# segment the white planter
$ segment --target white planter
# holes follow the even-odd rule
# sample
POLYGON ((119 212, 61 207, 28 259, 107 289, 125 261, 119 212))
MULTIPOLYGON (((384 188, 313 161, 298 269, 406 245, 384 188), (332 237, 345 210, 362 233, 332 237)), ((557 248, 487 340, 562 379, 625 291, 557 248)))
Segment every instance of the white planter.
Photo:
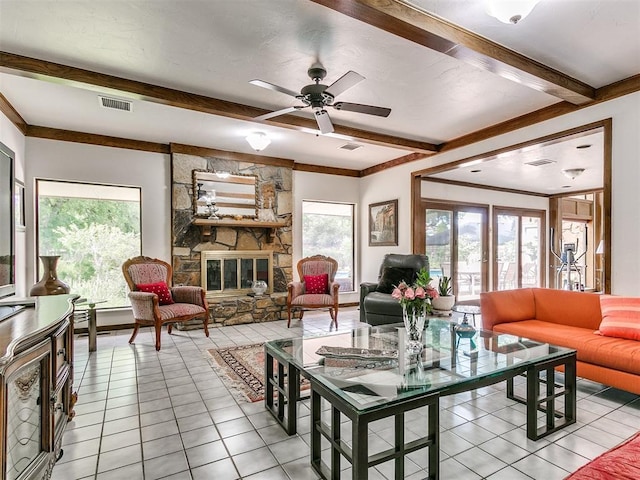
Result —
POLYGON ((431 304, 435 310, 444 312, 451 311, 455 303, 455 295, 449 295, 447 296, 440 296, 431 300, 431 304))

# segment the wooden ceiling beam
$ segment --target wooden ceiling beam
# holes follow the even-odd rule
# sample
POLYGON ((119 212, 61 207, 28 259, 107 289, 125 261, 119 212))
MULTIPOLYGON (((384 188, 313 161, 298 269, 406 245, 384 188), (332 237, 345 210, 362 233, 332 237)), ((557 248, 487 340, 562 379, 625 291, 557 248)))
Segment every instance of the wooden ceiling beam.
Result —
POLYGON ((18 129, 24 135, 26 135, 27 129, 27 124, 25 121, 17 111, 5 97, 0 92, 0 112, 4 114, 18 129))
POLYGON ((41 126, 32 125, 28 125, 26 131, 25 135, 29 137, 69 142, 103 146, 108 147, 167 154, 171 153, 169 145, 160 143, 121 138, 90 133, 66 130, 41 126))
POLYGON ((596 98, 595 89, 582 82, 450 22, 397 0, 310 0, 317 3, 385 31, 503 77, 573 104, 580 105, 590 102, 596 98))
MULTIPOLYGON (((269 112, 263 109, 169 88, 82 69, 5 52, 0 52, 0 71, 7 73, 94 90, 104 93, 111 92, 128 97, 200 112, 247 121, 254 121, 254 118, 269 112)), ((417 152, 432 153, 438 150, 437 146, 430 143, 343 126, 334 123, 335 131, 333 135, 348 140, 417 152)), ((301 131, 318 131, 317 123, 312 119, 290 115, 284 115, 263 122, 271 125, 301 131)))

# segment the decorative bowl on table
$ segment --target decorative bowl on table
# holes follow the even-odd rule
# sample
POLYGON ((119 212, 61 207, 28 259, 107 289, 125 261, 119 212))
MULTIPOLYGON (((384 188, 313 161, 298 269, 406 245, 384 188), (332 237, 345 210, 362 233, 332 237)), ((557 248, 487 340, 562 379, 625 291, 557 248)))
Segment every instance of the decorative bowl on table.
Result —
POLYGON ((264 294, 268 287, 266 282, 261 280, 257 280, 252 283, 251 289, 256 296, 261 296, 264 294))
POLYGON ((323 364, 327 367, 343 367, 370 368, 389 367, 393 361, 398 361, 398 350, 389 350, 369 349, 350 347, 326 346, 321 346, 316 352, 316 354, 325 358, 323 364))

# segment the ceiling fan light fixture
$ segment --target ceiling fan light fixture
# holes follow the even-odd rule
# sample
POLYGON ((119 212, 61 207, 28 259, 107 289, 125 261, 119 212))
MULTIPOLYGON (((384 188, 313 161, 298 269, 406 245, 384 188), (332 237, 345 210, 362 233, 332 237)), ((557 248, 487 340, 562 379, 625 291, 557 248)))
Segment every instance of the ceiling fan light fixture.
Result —
POLYGON ((261 151, 265 149, 271 142, 271 141, 267 134, 263 132, 253 132, 246 137, 246 140, 252 148, 256 151, 261 151))
POLYGON ((569 169, 563 169, 562 172, 566 177, 572 180, 584 173, 585 169, 583 168, 573 168, 569 169))
POLYGON ((533 9, 540 0, 486 0, 485 7, 487 14, 506 24, 516 24, 530 14, 533 9))

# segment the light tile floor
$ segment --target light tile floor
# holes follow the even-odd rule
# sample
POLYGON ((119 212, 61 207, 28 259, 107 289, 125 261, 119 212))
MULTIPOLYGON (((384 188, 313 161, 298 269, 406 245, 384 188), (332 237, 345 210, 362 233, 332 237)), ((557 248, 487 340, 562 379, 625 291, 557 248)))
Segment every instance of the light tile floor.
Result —
MULTIPOLYGON (((328 315, 308 313, 303 322, 293 321, 289 330, 284 321, 210 329, 210 338, 206 338, 201 330, 175 331, 173 335, 163 334, 161 352, 154 351, 151 329, 141 331, 134 346, 127 344, 130 330, 98 335, 98 351, 89 354, 86 336, 77 336, 75 359, 75 383, 79 394, 75 419, 69 423, 63 438, 64 454, 53 470, 52 480, 92 479, 97 480, 232 480, 304 480, 317 478, 309 466, 309 400, 299 402, 299 434, 288 437, 260 402, 248 403, 227 387, 212 367, 206 351, 211 348, 328 332, 330 322, 328 315)), ((537 442, 528 440, 524 429, 525 417, 523 407, 505 398, 504 386, 500 385, 444 398, 441 402, 441 479, 465 480, 561 479, 590 460, 640 430, 640 397, 580 379, 578 395, 578 423, 537 442)), ((426 456, 424 450, 409 454, 405 462, 406 479, 426 479, 426 456)), ((371 426, 369 445, 382 450, 389 447, 392 423, 381 421, 371 426)), ((349 330, 359 323, 356 309, 342 309, 339 330, 349 330)), ((393 479, 393 465, 383 464, 369 470, 369 479, 393 479)), ((407 441, 418 434, 423 419, 417 414, 407 416, 407 441)), ((348 462, 344 461, 341 478, 351 478, 348 462)), ((342 434, 348 439, 348 427, 342 434)))

